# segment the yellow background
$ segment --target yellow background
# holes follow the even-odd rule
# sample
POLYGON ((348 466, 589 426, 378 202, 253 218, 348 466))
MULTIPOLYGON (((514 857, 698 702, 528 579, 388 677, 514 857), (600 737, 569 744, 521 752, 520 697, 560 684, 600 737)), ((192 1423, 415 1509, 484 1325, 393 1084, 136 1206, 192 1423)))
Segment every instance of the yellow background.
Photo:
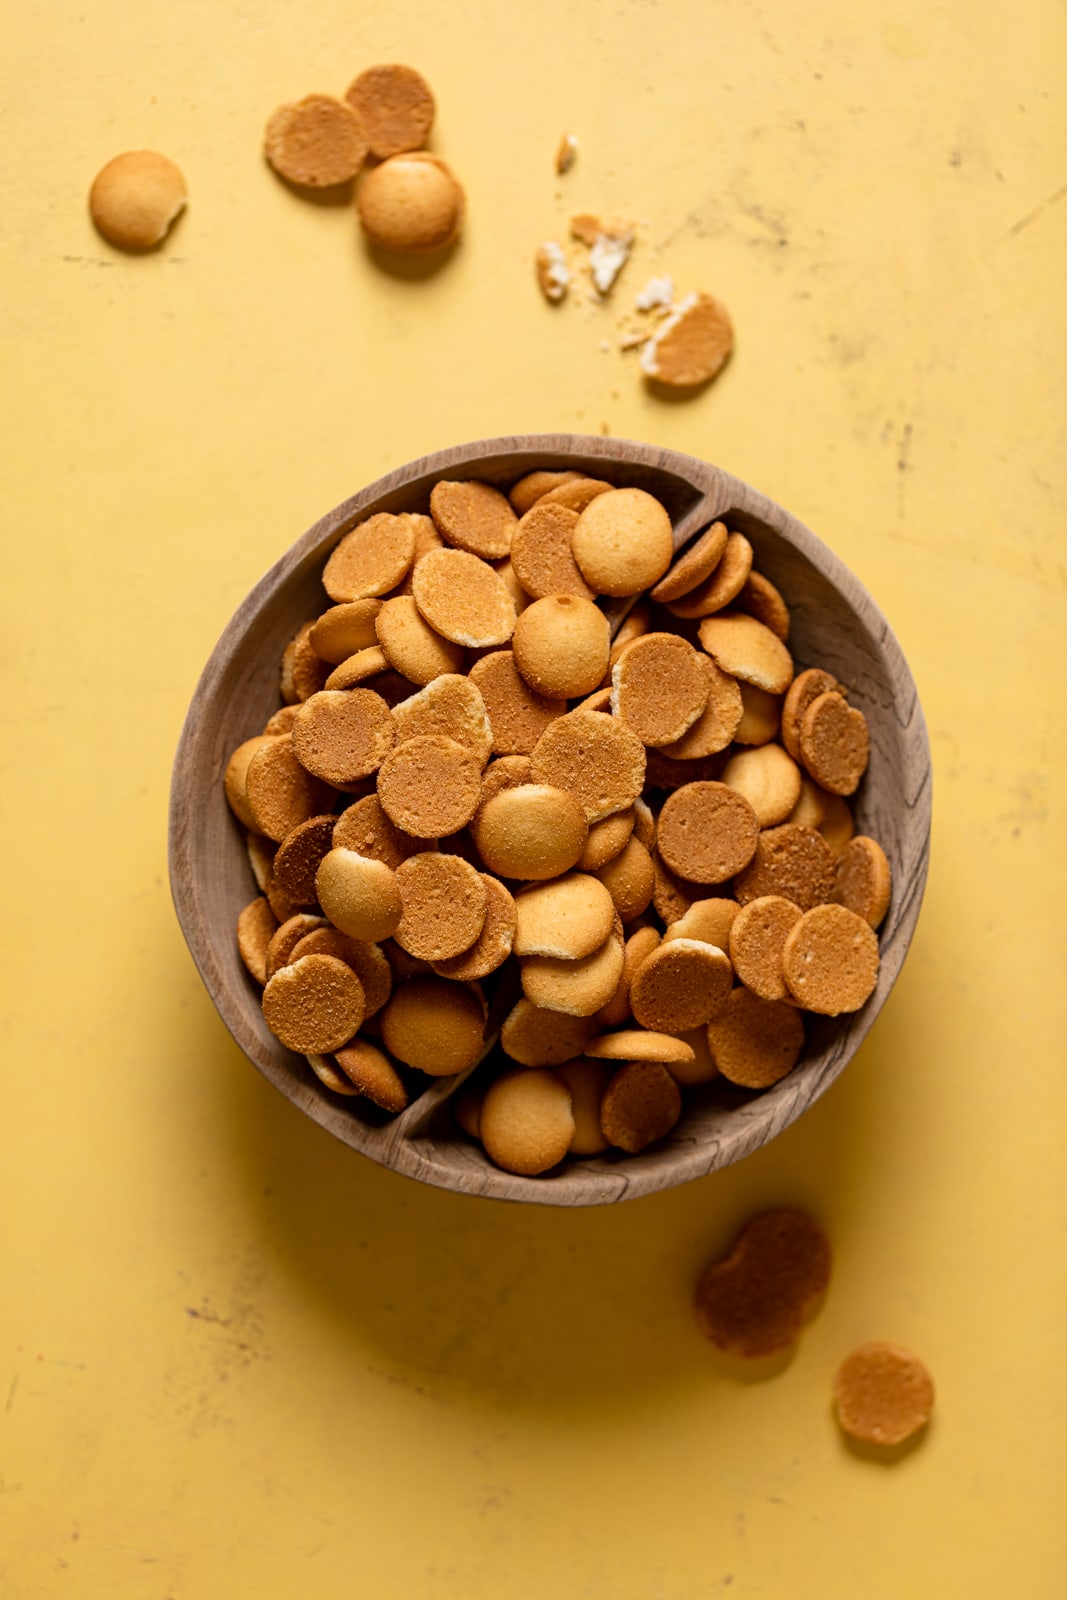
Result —
POLYGON ((1065 20, 1061 5, 753 0, 540 0, 539 4, 242 0, 19 5, 7 0, 0 102, 0 305, 4 487, 2 763, 3 1015, 0 1373, 0 1591, 6 1597, 208 1600, 237 1595, 654 1600, 1058 1596, 1065 1592, 1063 784, 1065 405, 1065 20), (792 509, 849 562, 891 618, 923 694, 935 761, 934 866, 910 962, 870 1041, 837 1086, 778 1141, 731 1171, 630 1206, 569 1213, 462 1198, 395 1177, 334 1143, 266 1086, 228 1039, 196 976, 170 908, 164 856, 169 767, 186 704, 214 639, 251 584, 313 519, 383 471, 445 444, 513 431, 602 429, 716 460, 792 509), (272 108, 392 58, 419 66, 439 98, 435 144, 467 185, 470 217, 461 250, 434 277, 393 279, 367 258, 350 208, 304 202, 271 176, 258 151, 272 108), (694 1276, 749 1212, 777 1201, 810 1206, 832 1233, 837 1274, 825 1306, 782 1371, 748 1381, 714 1360, 688 1309, 694 1276), (737 322, 737 355, 719 383, 685 404, 653 399, 614 342, 622 314, 653 270, 722 296, 737 322), (888 1467, 848 1450, 830 1419, 828 1380, 845 1352, 871 1336, 914 1346, 938 1380, 938 1414, 922 1446, 888 1467), (167 151, 187 173, 191 205, 163 251, 123 258, 93 234, 84 203, 91 177, 114 153, 139 146, 167 151), (609 305, 547 308, 532 283, 531 251, 581 208, 638 218, 641 242, 609 305), (578 165, 559 181, 551 157, 565 127, 580 137, 578 165))

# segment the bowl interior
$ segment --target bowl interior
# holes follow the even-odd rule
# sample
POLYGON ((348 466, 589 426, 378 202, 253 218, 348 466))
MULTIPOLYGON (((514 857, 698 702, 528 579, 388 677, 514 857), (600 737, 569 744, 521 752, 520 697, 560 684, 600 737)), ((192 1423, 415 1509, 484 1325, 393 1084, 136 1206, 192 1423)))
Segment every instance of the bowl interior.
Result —
MULTIPOLYGON (((860 584, 827 547, 785 511, 740 481, 697 459, 625 441, 552 435, 483 441, 418 460, 361 491, 315 524, 260 581, 230 621, 201 676, 179 744, 171 794, 170 855, 172 893, 185 936, 209 993, 234 1038, 262 1072, 299 1108, 353 1148, 413 1177, 466 1192, 552 1204, 592 1204, 636 1196, 700 1176, 739 1159, 788 1126, 840 1073, 872 1025, 900 969, 916 922, 926 876, 930 821, 930 765, 926 732, 913 680, 888 624, 860 584), (871 738, 870 768, 852 804, 858 830, 880 841, 893 867, 893 896, 880 932, 881 964, 877 989, 860 1012, 837 1019, 808 1017, 805 1058, 771 1090, 754 1095, 717 1081, 687 1093, 682 1120, 666 1139, 637 1156, 614 1154, 570 1162, 550 1176, 529 1179, 502 1172, 457 1131, 448 1101, 464 1078, 436 1080, 399 1118, 387 1119, 366 1101, 332 1095, 313 1074, 303 1058, 284 1049, 264 1025, 257 988, 237 956, 236 916, 256 893, 241 829, 225 802, 221 778, 234 747, 260 730, 279 703, 278 678, 281 651, 300 625, 326 608, 320 570, 330 550, 350 527, 377 511, 427 511, 430 491, 439 479, 470 475, 505 486, 539 466, 578 468, 616 483, 646 488, 667 506, 680 547, 718 516, 751 539, 757 567, 784 593, 792 615, 790 646, 798 668, 819 664, 837 675, 867 719, 871 738)), ((493 1030, 512 1002, 501 985, 489 1023, 493 1030)))

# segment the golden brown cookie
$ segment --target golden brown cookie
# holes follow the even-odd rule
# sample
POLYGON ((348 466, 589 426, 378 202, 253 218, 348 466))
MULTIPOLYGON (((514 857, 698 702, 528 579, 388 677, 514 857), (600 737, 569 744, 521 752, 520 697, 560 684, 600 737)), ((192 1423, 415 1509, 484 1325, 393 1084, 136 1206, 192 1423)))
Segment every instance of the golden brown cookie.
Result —
POLYGON ((492 746, 492 734, 484 700, 476 684, 464 675, 452 673, 438 676, 418 692, 392 708, 398 745, 419 737, 434 736, 447 738, 469 750, 481 766, 486 765, 492 746))
POLYGON ((595 1059, 618 1061, 652 1062, 667 1065, 691 1062, 695 1054, 692 1046, 679 1038, 657 1032, 638 1029, 625 1029, 591 1039, 585 1046, 585 1053, 595 1059))
POLYGON ((374 1015, 388 1001, 392 988, 392 973, 389 963, 380 946, 375 943, 355 939, 330 925, 305 933, 291 950, 288 960, 293 961, 310 954, 327 954, 344 961, 353 968, 363 985, 366 1009, 364 1022, 374 1015))
POLYGON ((781 694, 787 689, 793 678, 793 662, 787 647, 769 629, 752 617, 739 612, 728 612, 706 617, 700 624, 699 632, 702 645, 724 671, 745 682, 751 683, 770 694, 781 694))
POLYGON ((413 593, 420 612, 433 629, 455 643, 475 649, 504 645, 512 636, 516 622, 515 606, 502 579, 487 563, 465 551, 446 548, 430 552, 419 561, 413 576, 413 593))
POLYGON ((456 1121, 461 1129, 473 1140, 479 1140, 481 1107, 484 1099, 486 1085, 475 1078, 467 1080, 450 1098, 449 1103, 456 1121))
POLYGON ((627 1062, 614 1073, 603 1094, 601 1105, 601 1127, 609 1143, 631 1154, 635 1154, 669 1133, 681 1116, 682 1102, 680 1090, 667 1068, 658 1062, 637 1060, 627 1062))
POLYGON ((664 750, 650 747, 647 751, 646 787, 653 789, 675 790, 696 782, 718 782, 727 758, 726 753, 722 752, 698 758, 677 759, 664 750))
POLYGON ((779 895, 791 900, 804 911, 827 901, 832 897, 836 874, 836 860, 827 843, 817 831, 802 825, 786 823, 761 831, 750 864, 738 874, 734 887, 735 897, 743 905, 764 895, 779 895))
POLYGON ((109 161, 96 176, 90 189, 89 208, 92 220, 99 233, 109 242, 128 251, 150 250, 163 239, 187 204, 187 189, 181 170, 168 158, 154 151, 126 151, 109 161))
POLYGON ((487 913, 488 899, 483 876, 468 862, 457 856, 433 851, 411 856, 395 870, 403 911, 402 919, 393 933, 394 941, 409 954, 432 963, 447 960, 469 950, 481 933, 487 913))
POLYGON ((656 848, 652 853, 654 873, 653 898, 653 908, 662 921, 669 926, 686 914, 694 903, 701 898, 706 886, 694 884, 669 870, 656 848))
POLYGON ((483 872, 480 876, 486 891, 486 911, 481 933, 468 949, 453 957, 433 962, 434 971, 440 976, 459 981, 475 981, 486 977, 503 965, 512 950, 517 920, 514 898, 508 889, 496 878, 483 872))
POLYGON ((266 964, 268 947, 278 928, 278 923, 266 897, 260 897, 253 901, 240 912, 237 924, 237 941, 240 957, 252 977, 262 986, 267 982, 266 964))
POLYGON ((388 1052, 398 1060, 432 1076, 450 1076, 473 1066, 483 1052, 486 1014, 484 1002, 476 985, 456 983, 436 976, 415 976, 397 988, 381 1015, 382 1038, 388 1052))
POLYGON ((575 710, 589 711, 611 715, 611 689, 610 685, 603 685, 588 696, 577 703, 573 708, 575 710))
POLYGON ((742 870, 753 858, 759 837, 759 825, 753 808, 743 796, 719 782, 691 783, 669 795, 660 812, 657 829, 657 850, 670 870, 692 882, 711 884, 722 883, 742 870))
POLYGON ((711 1082, 720 1075, 711 1057, 707 1039, 707 1027, 690 1030, 678 1039, 692 1047, 693 1057, 684 1061, 664 1063, 681 1088, 694 1087, 711 1082))
POLYGON ((473 818, 481 798, 481 762, 470 750, 451 739, 434 734, 409 739, 397 747, 384 761, 378 777, 378 797, 387 816, 401 831, 422 839, 436 839, 455 833, 473 818))
POLYGON ((631 838, 623 850, 597 871, 596 875, 609 891, 616 910, 624 924, 631 922, 648 908, 653 896, 655 875, 652 859, 649 853, 638 840, 631 838))
POLYGON ((383 604, 378 598, 366 598, 335 605, 322 614, 310 627, 309 640, 314 651, 324 662, 339 665, 359 651, 374 646, 378 641, 374 622, 383 604))
POLYGON ((386 1055, 375 1046, 362 1039, 354 1039, 346 1046, 335 1052, 335 1060, 355 1089, 385 1111, 396 1114, 405 1109, 410 1098, 400 1076, 386 1055))
POLYGON ((509 492, 509 501, 520 518, 544 495, 561 484, 581 478, 582 474, 573 470, 548 470, 539 469, 527 474, 516 483, 509 492))
POLYGON ((586 872, 595 872, 622 854, 634 833, 637 811, 632 807, 625 811, 614 814, 593 825, 589 830, 584 849, 577 863, 579 870, 586 872))
POLYGON ((798 740, 800 758, 812 778, 824 789, 835 795, 846 796, 855 792, 866 769, 869 757, 869 733, 864 713, 849 705, 840 694, 831 691, 818 696, 803 713, 798 740))
POLYGON ((480 804, 484 804, 496 794, 506 789, 529 783, 531 779, 531 759, 525 755, 509 755, 500 757, 490 762, 484 771, 482 779, 480 804))
POLYGON ((572 594, 548 596, 529 605, 517 619, 512 642, 515 665, 523 680, 538 693, 549 698, 564 699, 588 694, 599 686, 607 668, 610 649, 610 631, 607 618, 591 600, 572 594))
POLYGON ((247 796, 247 775, 249 766, 254 756, 261 750, 269 747, 276 740, 287 736, 264 734, 245 740, 230 756, 224 775, 224 789, 228 803, 236 816, 248 828, 256 831, 247 796))
POLYGON ((719 897, 710 897, 694 901, 683 915, 669 924, 664 935, 664 940, 679 938, 695 939, 713 945, 728 953, 731 928, 740 908, 736 901, 719 897))
POLYGON ((590 825, 633 805, 643 788, 645 776, 645 750, 640 740, 613 718, 591 711, 574 711, 552 723, 541 736, 531 756, 531 773, 534 781, 569 790, 580 802, 590 825))
POLYGON ((540 501, 522 517, 515 529, 511 546, 511 561, 518 580, 526 594, 536 600, 554 594, 574 594, 591 600, 595 594, 586 583, 573 557, 572 534, 578 520, 578 512, 561 505, 540 501))
POLYGON ((634 974, 644 960, 660 944, 660 936, 656 930, 648 925, 635 930, 626 941, 624 948, 623 968, 615 992, 601 1008, 597 1015, 598 1024, 604 1028, 622 1027, 631 1020, 632 1014, 629 999, 629 994, 634 974))
POLYGON ((549 882, 525 888, 516 894, 517 926, 513 950, 517 956, 542 955, 565 960, 579 960, 600 948, 611 931, 615 916, 614 905, 606 888, 593 876, 572 872, 549 882))
POLYGON ((330 555, 323 570, 322 581, 328 595, 336 602, 351 602, 385 595, 401 581, 412 565, 415 547, 415 534, 411 518, 403 514, 378 513, 357 525, 344 535, 330 555))
POLYGON ((377 770, 396 743, 397 732, 393 714, 383 699, 372 690, 356 688, 351 690, 326 690, 314 695, 302 705, 295 720, 291 737, 294 756, 308 772, 330 784, 347 784, 368 776, 377 770))
POLYGON ((413 575, 416 567, 423 557, 433 551, 447 548, 430 517, 423 514, 409 514, 415 537, 415 549, 412 565, 399 587, 394 591, 394 595, 411 595, 413 591, 413 575))
POLYGON ((852 1352, 838 1368, 833 1380, 832 1390, 837 1419, 844 1432, 864 1443, 885 1447, 897 1446, 913 1436, 928 1423, 935 1401, 934 1383, 928 1370, 918 1357, 904 1347, 884 1341, 872 1341, 852 1352))
POLYGON ((837 865, 837 879, 832 899, 858 914, 874 928, 878 927, 888 910, 892 885, 891 870, 884 851, 874 839, 861 835, 853 838, 845 847, 837 865))
POLYGON ((785 822, 790 816, 800 798, 802 775, 798 766, 780 745, 772 743, 760 747, 744 750, 730 758, 723 770, 721 781, 728 787, 745 796, 755 811, 760 827, 766 828, 785 822))
POLYGON ((333 1093, 350 1098, 358 1096, 359 1092, 337 1065, 335 1056, 312 1053, 305 1053, 305 1059, 318 1080, 333 1093))
POLYGON ((378 677, 388 670, 389 662, 379 646, 371 646, 355 653, 332 670, 321 687, 333 691, 351 689, 378 677))
POLYGON ((543 956, 527 956, 520 960, 521 983, 526 997, 537 1007, 577 1016, 593 1016, 612 998, 621 978, 624 962, 622 941, 612 931, 598 950, 579 960, 564 960, 543 956))
POLYGON ((355 939, 377 942, 393 934, 400 922, 403 911, 396 873, 383 862, 362 856, 346 848, 334 848, 322 859, 316 877, 316 891, 321 908, 334 926, 355 939))
POLYGON ((825 814, 818 825, 818 830, 829 845, 836 858, 840 858, 854 834, 855 828, 853 816, 846 800, 840 796, 827 794, 825 814))
POLYGON ((265 894, 277 847, 275 843, 250 830, 246 837, 246 844, 249 861, 258 888, 265 894))
POLYGON ((723 523, 715 522, 674 561, 667 574, 651 591, 651 599, 662 603, 678 600, 706 581, 718 565, 727 547, 728 531, 723 523))
POLYGON ((793 902, 777 895, 768 895, 753 900, 740 909, 730 929, 729 957, 737 976, 746 987, 765 1000, 784 1000, 791 998, 783 974, 783 948, 787 935, 804 914, 793 902))
POLYGON ((641 358, 641 371, 654 383, 675 390, 695 389, 711 381, 725 365, 733 349, 733 330, 726 308, 714 297, 703 292, 694 292, 685 297, 664 321, 644 347, 641 358))
POLYGON ((435 113, 434 97, 424 78, 410 66, 389 63, 367 68, 348 86, 344 98, 357 114, 364 129, 370 154, 379 159, 423 148, 427 141, 435 113))
POLYGON ((499 560, 508 556, 512 547, 512 535, 519 522, 506 497, 498 490, 479 480, 445 481, 435 484, 430 496, 430 509, 435 525, 448 545, 468 552, 487 561, 499 560))
POLYGON ((468 677, 482 695, 489 721, 493 752, 499 754, 529 754, 548 725, 567 712, 566 698, 548 698, 529 686, 516 667, 512 650, 490 652, 474 663, 468 677))
POLYGON ((620 652, 628 643, 650 631, 652 627, 652 610, 647 600, 636 600, 620 623, 614 637, 612 653, 612 665, 620 652))
POLYGON ((283 699, 291 705, 307 700, 310 696, 326 687, 330 670, 329 665, 315 651, 311 638, 314 624, 309 622, 303 625, 283 653, 280 685, 283 699))
POLYGON ((554 1066, 581 1054, 587 1042, 598 1029, 594 1018, 578 1018, 538 1008, 524 996, 515 1005, 502 1024, 500 1036, 501 1047, 509 1057, 527 1066, 554 1066))
POLYGON ((284 1046, 300 1053, 329 1053, 346 1044, 359 1029, 365 1014, 364 992, 359 978, 347 964, 330 956, 310 955, 280 969, 267 981, 262 1000, 264 1017, 268 1026, 284 1046))
POLYGON ((310 94, 297 103, 280 106, 269 119, 264 135, 264 152, 271 167, 286 180, 301 187, 322 188, 349 182, 360 169, 369 151, 364 125, 352 106, 325 94, 310 94))
POLYGON ((494 570, 500 578, 515 607, 517 616, 523 610, 529 602, 529 597, 519 581, 510 557, 491 564, 494 570))
POLYGON ((291 732, 299 706, 295 703, 284 705, 272 714, 264 728, 263 733, 267 736, 278 736, 291 732))
POLYGON ((506 789, 481 804, 472 824, 472 834, 483 861, 490 871, 506 878, 537 881, 555 878, 575 866, 582 854, 589 831, 581 805, 569 792, 544 785, 524 785, 506 789))
POLYGON ((596 498, 612 489, 612 485, 606 481, 580 475, 578 478, 556 486, 549 490, 541 499, 543 505, 554 505, 580 513, 596 498))
POLYGON ((381 604, 375 624, 377 641, 388 665, 416 685, 425 686, 443 674, 461 673, 466 659, 463 647, 442 637, 424 619, 418 609, 413 594, 391 597, 381 604))
POLYGON ((362 228, 372 244, 391 253, 426 255, 451 247, 458 239, 462 225, 465 202, 464 191, 445 162, 429 152, 417 151, 393 156, 364 174, 356 193, 357 208, 362 228))
POLYGON ((820 668, 810 668, 797 674, 786 693, 781 708, 781 739, 788 753, 797 761, 801 760, 799 740, 801 722, 804 714, 816 698, 827 692, 836 692, 844 696, 845 692, 839 682, 828 672, 820 668))
POLYGON ((878 939, 867 920, 840 904, 821 904, 806 912, 789 933, 783 945, 783 972, 789 991, 799 1005, 823 1015, 835 1016, 859 1010, 876 988, 879 968, 878 939))
POLYGON ((667 608, 673 615, 683 620, 703 619, 722 610, 740 593, 750 574, 753 558, 752 546, 745 536, 737 532, 729 534, 722 557, 708 577, 677 600, 669 602, 667 608))
POLYGON ((780 721, 781 697, 772 695, 752 684, 741 682, 739 686, 742 700, 742 718, 733 736, 735 743, 747 746, 756 746, 764 744, 775 738, 779 730, 780 721))
POLYGON ((251 826, 256 832, 280 843, 299 823, 328 810, 334 798, 331 786, 309 772, 297 757, 293 735, 286 735, 267 741, 251 755, 245 776, 245 798, 251 826))
POLYGON ((482 1104, 479 1122, 480 1136, 487 1154, 496 1165, 507 1171, 527 1176, 537 1176, 557 1165, 568 1152, 575 1132, 570 1090, 556 1073, 543 1069, 527 1069, 507 1073, 489 1085, 482 1104))
POLYGON ((618 597, 637 594, 657 583, 669 567, 673 554, 673 531, 669 515, 660 503, 642 489, 611 489, 596 496, 582 511, 572 537, 572 552, 585 580, 596 593, 618 597))
POLYGON ((608 1141, 603 1134, 600 1118, 600 1110, 603 1093, 614 1070, 609 1064, 584 1057, 579 1057, 557 1068, 557 1073, 570 1091, 575 1129, 568 1151, 571 1156, 587 1156, 599 1154, 608 1148, 608 1141))
POLYGON ((695 1294, 695 1313, 705 1337, 727 1354, 751 1359, 772 1355, 793 1345, 829 1285, 832 1258, 829 1243, 819 1224, 799 1209, 779 1208, 752 1217, 740 1231, 727 1255, 709 1264, 700 1277, 695 1294))
POLYGON ((294 907, 307 908, 316 906, 315 876, 322 858, 332 847, 335 816, 331 813, 303 821, 280 843, 272 864, 274 881, 288 897, 294 907))
POLYGON ((404 833, 393 824, 385 813, 376 794, 371 794, 356 801, 335 818, 332 842, 334 847, 346 848, 384 863, 394 869, 410 856, 426 849, 425 841, 404 833))
POLYGON ((748 1089, 764 1089, 779 1081, 795 1066, 804 1044, 804 1025, 800 1012, 788 1002, 764 1000, 742 985, 734 989, 722 1014, 707 1025, 709 1051, 719 1072, 732 1083, 748 1089))
POLYGON ((686 938, 663 942, 644 960, 635 973, 630 988, 629 1001, 635 1020, 650 1031, 670 1034, 680 1034, 708 1023, 725 1009, 732 985, 732 972, 729 958, 717 947, 686 938))
POLYGON ((662 755, 673 760, 700 759, 724 751, 738 732, 743 713, 742 688, 736 679, 721 670, 709 656, 701 654, 698 658, 706 680, 707 698, 704 710, 684 735, 679 739, 662 747, 662 755))
POLYGON ((648 746, 672 746, 692 728, 706 708, 711 684, 703 664, 705 658, 685 640, 675 634, 649 632, 632 641, 612 670, 612 712, 648 746))
POLYGON ((324 916, 307 913, 294 913, 281 922, 270 939, 265 954, 265 974, 268 979, 278 970, 289 963, 297 946, 313 931, 320 930, 329 926, 324 916))
POLYGON ((736 609, 754 617, 771 630, 783 643, 787 643, 790 629, 790 613, 782 595, 774 585, 761 573, 752 570, 735 599, 736 609))
POLYGON ((299 908, 275 881, 272 872, 264 888, 264 892, 272 911, 279 923, 283 923, 297 913, 299 908))
POLYGON ((830 796, 816 785, 805 772, 801 771, 801 787, 800 794, 792 812, 786 820, 790 822, 812 827, 818 829, 827 815, 830 796))

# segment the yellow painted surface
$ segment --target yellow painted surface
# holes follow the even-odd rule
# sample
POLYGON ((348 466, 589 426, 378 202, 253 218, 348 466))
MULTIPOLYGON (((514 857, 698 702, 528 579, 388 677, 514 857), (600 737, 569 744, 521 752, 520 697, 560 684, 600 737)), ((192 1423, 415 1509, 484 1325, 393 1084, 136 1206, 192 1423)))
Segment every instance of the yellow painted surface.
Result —
POLYGON ((2 765, 3 1009, 0 1373, 0 1591, 6 1599, 215 1600, 230 1596, 655 1600, 1059 1596, 1067 1590, 1063 938, 1065 360, 1065 13, 1051 0, 1008 6, 620 0, 283 4, 283 0, 23 6, 8 0, 0 74, 0 433, 4 456, 2 765), (442 445, 509 431, 601 429, 717 460, 792 508, 851 564, 890 616, 919 681, 936 763, 933 872, 912 956, 872 1038, 839 1084, 779 1141, 728 1173, 622 1208, 571 1214, 467 1199, 392 1176, 331 1141, 267 1087, 227 1038, 188 959, 165 888, 168 771, 186 703, 214 639, 251 584, 316 516, 386 469, 442 445), (350 208, 306 203, 271 178, 258 151, 272 107, 390 58, 419 65, 439 96, 437 144, 468 186, 470 224, 456 258, 424 280, 390 278, 364 252, 350 208), (773 1201, 811 1206, 832 1233, 837 1271, 828 1301, 782 1372, 747 1382, 717 1364, 688 1310, 693 1277, 747 1214, 773 1201), (653 270, 722 295, 737 321, 736 359, 712 390, 681 405, 652 399, 614 340, 622 312, 653 270), (921 1447, 888 1467, 846 1449, 829 1416, 828 1380, 844 1353, 869 1336, 911 1344, 936 1374, 938 1415, 921 1447), (162 252, 133 260, 104 246, 85 217, 88 182, 115 152, 145 146, 168 152, 187 172, 191 207, 162 252), (608 307, 545 307, 531 281, 531 250, 580 208, 640 218, 640 244, 608 307), (559 181, 551 157, 565 127, 580 138, 578 165, 559 181))

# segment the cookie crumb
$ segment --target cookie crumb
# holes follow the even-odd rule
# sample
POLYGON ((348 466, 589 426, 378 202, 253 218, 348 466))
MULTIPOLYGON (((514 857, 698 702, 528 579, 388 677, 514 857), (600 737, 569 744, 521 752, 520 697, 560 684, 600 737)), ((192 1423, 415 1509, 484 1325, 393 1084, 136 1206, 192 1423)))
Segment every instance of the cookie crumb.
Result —
POLYGON ((673 305, 674 292, 673 283, 669 274, 651 278, 635 298, 635 306, 638 311, 646 312, 662 308, 668 309, 673 305))
POLYGON ((556 173, 562 175, 568 172, 574 164, 578 148, 578 141, 574 134, 565 132, 562 136, 558 147, 556 151, 554 164, 556 173))
POLYGON ((557 304, 565 298, 571 282, 571 274, 561 246, 556 241, 544 241, 535 252, 535 271, 541 291, 550 303, 557 304))
POLYGON ((596 292, 601 298, 608 295, 629 256, 634 243, 635 229, 632 223, 616 219, 602 219, 589 214, 580 214, 573 217, 571 223, 571 235, 590 249, 590 267, 596 292))

